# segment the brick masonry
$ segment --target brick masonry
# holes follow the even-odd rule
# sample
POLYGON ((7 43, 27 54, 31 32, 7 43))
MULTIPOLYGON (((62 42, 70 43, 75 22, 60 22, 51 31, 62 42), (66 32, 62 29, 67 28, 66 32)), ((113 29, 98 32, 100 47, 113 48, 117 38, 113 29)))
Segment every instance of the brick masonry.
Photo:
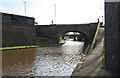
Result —
POLYGON ((105 2, 105 69, 106 69, 114 75, 117 76, 120 74, 119 68, 120 70, 120 48, 119 50, 120 46, 119 48, 120 38, 120 2, 105 2))
POLYGON ((84 35, 87 39, 86 38, 86 42, 91 43, 95 33, 96 29, 98 25, 98 23, 92 23, 88 24, 69 24, 55 25, 47 25, 41 26, 43 25, 37 25, 36 28, 37 32, 36 30, 37 36, 48 38, 52 40, 54 42, 59 42, 60 37, 64 35, 65 33, 70 32, 78 32, 84 34, 84 35))

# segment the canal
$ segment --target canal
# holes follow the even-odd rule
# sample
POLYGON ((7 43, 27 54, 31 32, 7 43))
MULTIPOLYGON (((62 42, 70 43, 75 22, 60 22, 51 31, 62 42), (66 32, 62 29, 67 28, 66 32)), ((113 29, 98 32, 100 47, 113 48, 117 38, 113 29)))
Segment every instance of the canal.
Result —
POLYGON ((2 51, 2 68, 3 76, 70 76, 77 65, 81 57, 80 54, 81 53, 84 46, 84 42, 70 41, 66 41, 66 43, 60 46, 50 47, 46 47, 32 48, 26 49, 12 50, 2 51))

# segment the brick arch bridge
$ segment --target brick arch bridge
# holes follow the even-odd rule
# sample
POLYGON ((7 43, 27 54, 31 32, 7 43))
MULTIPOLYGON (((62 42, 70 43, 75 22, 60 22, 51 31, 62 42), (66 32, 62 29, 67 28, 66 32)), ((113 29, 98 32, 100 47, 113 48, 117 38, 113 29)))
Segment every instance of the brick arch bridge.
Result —
POLYGON ((69 32, 80 32, 86 35, 88 41, 86 42, 90 43, 92 40, 94 36, 98 23, 91 23, 87 24, 60 24, 46 25, 38 25, 34 26, 36 27, 36 33, 38 37, 42 37, 47 38, 51 40, 56 43, 58 43, 61 35, 64 33, 69 32))

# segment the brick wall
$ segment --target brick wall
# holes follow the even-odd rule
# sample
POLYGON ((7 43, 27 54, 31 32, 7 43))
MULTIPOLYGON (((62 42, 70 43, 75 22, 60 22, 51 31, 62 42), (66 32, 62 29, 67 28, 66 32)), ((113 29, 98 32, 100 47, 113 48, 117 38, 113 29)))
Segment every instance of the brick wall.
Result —
POLYGON ((119 41, 120 27, 119 29, 120 25, 120 9, 119 11, 120 7, 120 2, 105 2, 105 68, 114 75, 118 75, 120 74, 119 71, 120 64, 119 66, 120 61, 120 57, 118 56, 120 56, 119 49, 118 50, 119 46, 119 43, 120 39, 119 41))
MULTIPOLYGON (((119 7, 118 14, 119 12, 118 19, 119 17, 118 22, 118 48, 119 46, 118 51, 120 57, 120 54, 120 1, 119 3, 119 7)), ((119 57, 119 68, 117 69, 120 69, 120 58, 119 56, 118 59, 119 57)), ((119 76, 120 74, 120 70, 119 71, 119 76)))
POLYGON ((59 40, 61 36, 68 32, 76 32, 83 33, 87 38, 88 43, 91 43, 95 33, 98 23, 92 23, 88 24, 65 24, 51 25, 47 25, 41 26, 43 25, 37 25, 36 28, 37 32, 36 30, 37 36, 49 38, 50 39, 54 42, 59 42, 59 40))

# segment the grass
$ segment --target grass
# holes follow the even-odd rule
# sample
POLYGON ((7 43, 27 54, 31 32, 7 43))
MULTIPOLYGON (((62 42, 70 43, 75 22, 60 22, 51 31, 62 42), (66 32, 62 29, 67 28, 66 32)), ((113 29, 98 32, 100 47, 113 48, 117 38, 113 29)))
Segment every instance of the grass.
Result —
POLYGON ((62 39, 61 38, 60 43, 64 43, 65 41, 66 40, 62 39))
POLYGON ((22 46, 18 46, 8 47, 4 47, 0 48, 0 50, 6 50, 15 49, 28 48, 43 47, 56 46, 61 45, 58 43, 52 43, 48 44, 44 44, 36 45, 22 46))
POLYGON ((103 63, 102 68, 103 69, 104 69, 105 59, 105 45, 104 45, 102 53, 102 65, 103 63))
POLYGON ((92 44, 89 44, 89 48, 87 53, 90 53, 90 49, 92 44))
POLYGON ((36 47, 38 46, 14 46, 12 47, 4 47, 0 48, 0 50, 3 50, 14 49, 27 48, 36 47))

